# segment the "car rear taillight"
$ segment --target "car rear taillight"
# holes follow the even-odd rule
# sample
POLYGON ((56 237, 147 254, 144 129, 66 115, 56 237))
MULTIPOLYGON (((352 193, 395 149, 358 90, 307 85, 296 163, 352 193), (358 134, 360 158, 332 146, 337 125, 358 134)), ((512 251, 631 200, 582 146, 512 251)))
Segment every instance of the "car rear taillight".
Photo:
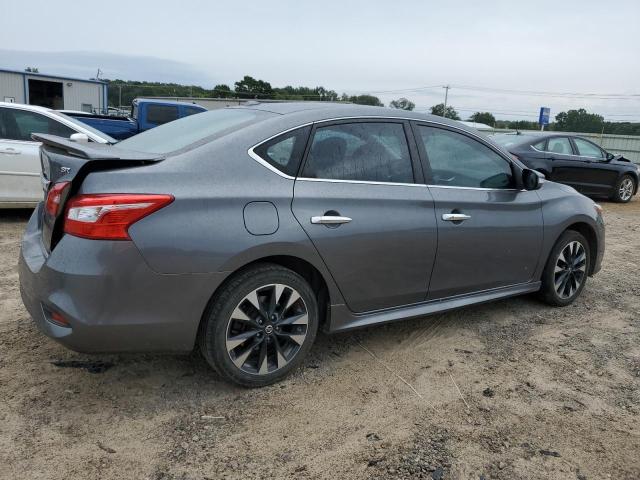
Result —
POLYGON ((64 232, 79 237, 91 239, 120 240, 130 240, 128 230, 131 225, 148 215, 171 203, 175 198, 171 195, 143 194, 87 194, 74 197, 68 201, 64 223, 64 232))
POLYGON ((65 182, 60 182, 53 185, 48 191, 45 203, 45 209, 48 214, 55 218, 58 215, 64 195, 72 183, 67 181, 65 182))

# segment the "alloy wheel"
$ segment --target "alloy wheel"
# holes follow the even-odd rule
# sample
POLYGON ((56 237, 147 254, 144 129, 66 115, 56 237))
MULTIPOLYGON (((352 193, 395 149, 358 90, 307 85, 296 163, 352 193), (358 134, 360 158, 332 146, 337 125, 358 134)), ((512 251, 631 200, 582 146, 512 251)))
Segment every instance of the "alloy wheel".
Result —
POLYGON ((619 196, 622 201, 627 201, 631 198, 633 191, 634 184, 632 179, 627 177, 623 179, 620 185, 619 190, 619 196))
POLYGON ((297 355, 307 336, 309 317, 307 307, 301 295, 292 287, 282 284, 270 284, 258 288, 246 295, 235 308, 228 321, 226 337, 226 347, 228 355, 237 368, 247 373, 259 375, 270 374, 284 367, 297 355))
POLYGON ((586 275, 586 252, 584 247, 579 241, 572 241, 565 246, 561 251, 556 262, 554 270, 554 283, 556 292, 560 298, 566 299, 572 297, 579 289, 586 275))

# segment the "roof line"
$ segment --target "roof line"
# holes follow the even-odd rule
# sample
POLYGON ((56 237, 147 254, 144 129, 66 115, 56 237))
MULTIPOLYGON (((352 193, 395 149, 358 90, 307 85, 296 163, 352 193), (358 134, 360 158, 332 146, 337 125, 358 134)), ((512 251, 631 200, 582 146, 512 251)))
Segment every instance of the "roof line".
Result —
POLYGON ((63 80, 67 80, 99 84, 106 85, 108 82, 102 80, 86 79, 56 75, 51 75, 45 74, 38 72, 30 72, 17 70, 5 69, 0 68, 0 72, 5 73, 9 73, 20 74, 26 76, 32 76, 52 78, 63 80))

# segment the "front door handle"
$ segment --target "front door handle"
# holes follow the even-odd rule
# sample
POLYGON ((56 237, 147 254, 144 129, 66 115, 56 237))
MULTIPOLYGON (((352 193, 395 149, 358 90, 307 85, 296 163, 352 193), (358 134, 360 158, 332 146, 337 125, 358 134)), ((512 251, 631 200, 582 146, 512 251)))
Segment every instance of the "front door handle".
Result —
POLYGON ((352 220, 351 218, 342 216, 325 215, 323 216, 315 216, 311 217, 311 223, 314 224, 337 225, 351 222, 352 220))
POLYGON ((9 147, 10 148, 6 148, 0 149, 0 153, 3 154, 16 155, 20 154, 20 151, 9 147))
POLYGON ((445 221, 450 221, 455 222, 462 221, 472 218, 468 215, 459 213, 446 213, 442 215, 442 219, 445 221))

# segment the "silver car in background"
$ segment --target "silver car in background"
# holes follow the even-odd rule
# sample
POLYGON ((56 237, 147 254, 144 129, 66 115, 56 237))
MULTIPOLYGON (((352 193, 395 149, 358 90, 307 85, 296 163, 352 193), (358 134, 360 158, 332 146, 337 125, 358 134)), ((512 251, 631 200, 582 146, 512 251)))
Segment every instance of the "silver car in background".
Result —
POLYGON ((599 271, 604 249, 604 225, 599 206, 569 187, 545 180, 471 129, 439 117, 393 109, 309 102, 255 104, 207 112, 170 123, 113 145, 77 143, 51 135, 39 135, 47 194, 30 219, 23 239, 19 270, 23 301, 41 331, 70 348, 87 352, 157 351, 188 352, 197 344, 207 360, 224 378, 250 387, 277 382, 302 362, 320 328, 330 333, 414 317, 536 291, 549 305, 570 305, 581 293, 589 276, 599 271))
POLYGON ((57 111, 38 106, 12 103, 0 102, 0 208, 16 208, 33 207, 42 199, 41 170, 39 149, 40 143, 32 139, 31 134, 36 133, 51 134, 69 138, 73 134, 82 134, 82 140, 104 144, 116 142, 113 138, 57 111))

